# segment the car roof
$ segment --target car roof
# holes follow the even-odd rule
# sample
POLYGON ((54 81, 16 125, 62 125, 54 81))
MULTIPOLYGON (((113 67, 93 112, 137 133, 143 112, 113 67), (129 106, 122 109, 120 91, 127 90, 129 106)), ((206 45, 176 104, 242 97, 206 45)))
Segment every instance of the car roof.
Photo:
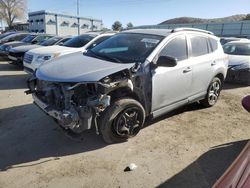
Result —
POLYGON ((146 34, 157 35, 166 37, 166 36, 170 35, 172 30, 170 29, 130 29, 132 30, 127 30, 120 33, 133 33, 146 34))
POLYGON ((250 40, 248 41, 244 41, 246 40, 242 41, 232 41, 225 44, 233 44, 237 45, 246 44, 250 44, 250 40))

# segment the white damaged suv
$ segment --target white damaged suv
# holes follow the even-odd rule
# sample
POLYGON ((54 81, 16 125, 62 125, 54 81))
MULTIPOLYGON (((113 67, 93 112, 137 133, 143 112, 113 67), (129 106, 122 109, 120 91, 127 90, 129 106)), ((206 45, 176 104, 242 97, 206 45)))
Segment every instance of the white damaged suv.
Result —
POLYGON ((111 32, 109 33, 90 32, 74 37, 67 41, 62 45, 50 46, 46 47, 42 47, 31 50, 25 53, 24 60, 23 59, 24 70, 28 73, 33 74, 40 65, 45 62, 53 59, 57 57, 76 52, 83 52, 88 49, 93 47, 98 44, 109 38, 115 34, 111 32))
POLYGON ((119 33, 84 53, 76 53, 63 56, 43 64, 37 71, 35 76, 28 81, 29 90, 25 93, 32 94, 35 104, 58 122, 58 124, 66 130, 76 133, 80 133, 93 127, 101 134, 107 143, 121 142, 137 135, 143 126, 146 117, 157 117, 184 105, 198 101, 204 106, 209 107, 215 105, 219 97, 222 86, 227 73, 228 63, 228 57, 224 53, 219 39, 210 32, 189 28, 183 28, 174 30, 156 29, 129 30, 119 33))

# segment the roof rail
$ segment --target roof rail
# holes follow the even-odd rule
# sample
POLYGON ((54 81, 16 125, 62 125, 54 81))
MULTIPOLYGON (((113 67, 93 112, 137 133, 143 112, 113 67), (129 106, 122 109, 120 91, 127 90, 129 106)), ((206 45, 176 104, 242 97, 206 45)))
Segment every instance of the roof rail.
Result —
POLYGON ((176 28, 171 31, 172 33, 176 32, 185 31, 195 31, 204 33, 214 35, 214 33, 209 31, 195 28, 188 28, 182 27, 180 28, 176 28))

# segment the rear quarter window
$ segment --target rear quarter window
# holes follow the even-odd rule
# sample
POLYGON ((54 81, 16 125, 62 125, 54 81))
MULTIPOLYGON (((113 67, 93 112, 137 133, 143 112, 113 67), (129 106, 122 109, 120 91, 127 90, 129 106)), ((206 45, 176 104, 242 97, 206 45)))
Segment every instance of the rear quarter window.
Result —
POLYGON ((211 46, 212 52, 216 51, 218 48, 218 41, 212 38, 209 38, 209 41, 211 46))

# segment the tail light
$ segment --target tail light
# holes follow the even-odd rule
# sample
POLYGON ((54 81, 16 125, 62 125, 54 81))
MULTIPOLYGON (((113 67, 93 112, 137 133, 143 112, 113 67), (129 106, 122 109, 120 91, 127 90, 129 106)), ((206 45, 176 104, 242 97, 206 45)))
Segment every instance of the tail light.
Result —
POLYGON ((250 111, 250 95, 247 96, 242 99, 242 105, 249 113, 250 111))

